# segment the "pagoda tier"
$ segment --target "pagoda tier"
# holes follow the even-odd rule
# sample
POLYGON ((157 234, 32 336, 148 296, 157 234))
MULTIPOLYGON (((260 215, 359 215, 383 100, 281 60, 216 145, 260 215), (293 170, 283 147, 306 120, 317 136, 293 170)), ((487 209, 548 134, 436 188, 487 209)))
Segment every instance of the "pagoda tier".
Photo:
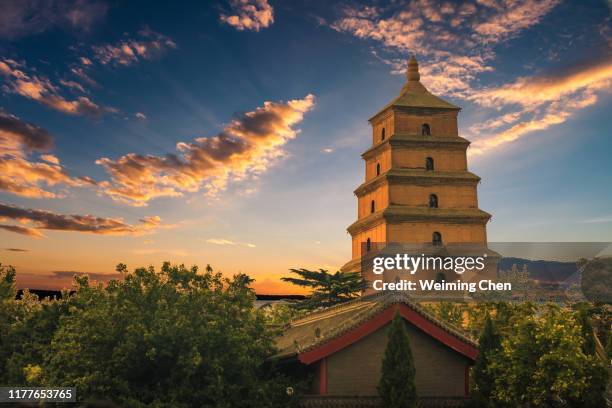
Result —
POLYGON ((478 208, 477 189, 480 178, 467 170, 467 152, 470 142, 458 135, 457 118, 460 108, 433 95, 421 83, 416 60, 413 56, 408 63, 407 82, 398 96, 369 120, 373 130, 371 147, 361 155, 365 163, 365 181, 354 192, 358 200, 357 221, 350 225, 347 229, 352 238, 352 259, 342 269, 346 271, 358 269, 359 259, 373 248, 391 243, 396 244, 486 244, 486 224, 492 216, 478 208))

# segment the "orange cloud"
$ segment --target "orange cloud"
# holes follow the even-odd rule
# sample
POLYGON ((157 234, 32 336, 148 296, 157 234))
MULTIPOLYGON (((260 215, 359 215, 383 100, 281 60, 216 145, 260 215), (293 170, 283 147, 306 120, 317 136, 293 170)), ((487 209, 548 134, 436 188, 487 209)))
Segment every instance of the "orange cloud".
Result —
POLYGON ((88 97, 82 96, 78 97, 74 100, 68 100, 61 96, 57 87, 47 78, 35 75, 28 75, 23 70, 25 66, 10 59, 0 60, 0 73, 5 79, 9 91, 41 103, 46 106, 66 114, 77 115, 99 116, 108 112, 115 112, 115 108, 102 107, 91 101, 88 97))
POLYGON ((140 235, 152 232, 162 226, 160 216, 144 217, 137 225, 126 224, 121 218, 111 218, 97 217, 90 215, 65 215, 43 210, 27 209, 11 205, 0 203, 0 219, 9 219, 30 225, 26 226, 14 225, 0 225, 2 229, 21 234, 36 237, 42 237, 42 230, 69 231, 84 232, 103 235, 140 235))
POLYGON ((590 64, 569 74, 519 78, 508 84, 482 89, 476 85, 479 74, 493 70, 491 63, 496 57, 494 45, 513 38, 528 28, 536 25, 558 4, 560 0, 519 0, 508 2, 493 0, 480 0, 475 3, 454 4, 449 2, 430 0, 418 0, 406 4, 380 9, 369 7, 351 7, 344 10, 343 16, 330 26, 334 29, 362 39, 380 42, 385 46, 382 52, 373 52, 376 57, 391 67, 393 73, 405 73, 407 52, 417 53, 421 61, 421 79, 432 92, 466 99, 491 110, 489 119, 469 127, 467 137, 473 140, 469 154, 478 154, 516 140, 533 131, 542 130, 563 122, 579 110, 597 102, 597 92, 610 87, 612 62, 590 64), (401 53, 401 57, 386 57, 393 51, 401 53))
POLYGON ((45 130, 33 124, 23 121, 15 116, 0 110, 0 189, 13 194, 33 198, 56 198, 62 196, 56 192, 50 191, 43 186, 55 186, 61 184, 69 186, 76 186, 95 185, 94 181, 86 177, 76 178, 71 177, 61 165, 58 158, 49 154, 43 154, 39 157, 46 162, 32 162, 27 158, 31 153, 48 151, 53 145, 53 137, 45 130))
POLYGON ((469 131, 479 133, 469 150, 470 154, 477 155, 504 144, 513 142, 532 132, 545 129, 564 122, 574 113, 596 103, 598 91, 610 90, 612 82, 612 60, 608 60, 567 73, 529 78, 519 78, 513 83, 498 87, 473 92, 471 99, 478 104, 488 107, 498 107, 511 106, 518 110, 471 127, 469 131))
POLYGON ((304 98, 282 103, 265 102, 264 105, 233 120, 216 136, 198 138, 189 143, 179 142, 176 147, 180 154, 169 153, 164 156, 143 155, 131 153, 114 160, 102 158, 95 162, 102 165, 111 176, 112 181, 100 183, 104 193, 116 200, 138 206, 146 205, 148 201, 157 197, 169 197, 180 196, 185 192, 197 192, 203 187, 208 194, 215 194, 225 188, 229 180, 241 180, 247 177, 265 172, 272 162, 284 154, 282 147, 298 133, 292 127, 302 121, 304 114, 314 106, 314 95, 308 95, 304 98))
POLYGON ((240 31, 246 30, 255 31, 259 31, 260 29, 269 27, 274 21, 274 10, 267 0, 231 0, 230 5, 232 9, 231 15, 223 14, 220 15, 220 21, 234 27, 240 31))

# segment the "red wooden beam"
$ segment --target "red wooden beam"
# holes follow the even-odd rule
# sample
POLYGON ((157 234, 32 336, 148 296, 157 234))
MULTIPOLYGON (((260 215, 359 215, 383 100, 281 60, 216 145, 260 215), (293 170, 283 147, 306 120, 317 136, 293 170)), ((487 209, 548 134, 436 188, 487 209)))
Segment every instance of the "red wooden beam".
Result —
POLYGON ((305 364, 309 364, 322 359, 352 344, 371 333, 382 327, 391 321, 396 311, 399 310, 402 317, 430 336, 436 339, 448 347, 463 355, 471 360, 475 360, 478 354, 478 349, 474 346, 459 339, 424 317, 405 304, 396 304, 389 307, 373 318, 344 334, 323 344, 317 348, 299 354, 298 359, 305 364))

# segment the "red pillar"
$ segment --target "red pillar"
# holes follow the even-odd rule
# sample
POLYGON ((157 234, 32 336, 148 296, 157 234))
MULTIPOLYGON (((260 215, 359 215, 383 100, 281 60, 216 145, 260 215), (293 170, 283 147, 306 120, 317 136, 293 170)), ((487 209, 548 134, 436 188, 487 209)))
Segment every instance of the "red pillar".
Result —
POLYGON ((324 358, 320 360, 319 367, 319 394, 324 396, 327 392, 327 360, 328 359, 324 358))

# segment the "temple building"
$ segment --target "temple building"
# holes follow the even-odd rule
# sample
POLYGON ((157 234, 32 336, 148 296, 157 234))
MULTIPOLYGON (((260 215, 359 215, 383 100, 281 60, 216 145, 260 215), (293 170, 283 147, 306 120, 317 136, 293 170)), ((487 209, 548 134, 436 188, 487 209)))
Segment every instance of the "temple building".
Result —
POLYGON ((485 247, 487 242, 486 225, 491 216, 478 208, 477 188, 480 178, 467 170, 467 152, 470 142, 458 135, 457 118, 460 108, 430 93, 420 81, 418 64, 413 55, 408 62, 407 81, 399 95, 377 113, 369 119, 372 129, 372 146, 361 155, 365 163, 365 181, 354 192, 358 200, 357 221, 348 227, 352 240, 352 259, 342 267, 342 271, 349 272, 361 271, 369 281, 373 277, 363 268, 362 261, 371 252, 393 244, 444 247, 470 244, 485 247))
MULTIPOLYGON (((347 229, 352 238, 352 259, 341 270, 361 273, 369 280, 368 272, 363 269, 363 258, 392 243, 413 244, 429 247, 438 253, 451 244, 473 244, 486 247, 486 225, 491 216, 478 208, 477 191, 478 177, 467 170, 466 151, 470 142, 458 135, 457 118, 460 108, 432 95, 420 82, 417 60, 413 56, 408 63, 407 82, 399 96, 370 119, 373 130, 372 146, 362 156, 366 163, 365 182, 355 190, 358 200, 358 219, 347 229)), ((382 360, 387 344, 387 329, 395 314, 399 313, 405 322, 414 360, 416 388, 420 407, 459 407, 468 404, 470 368, 478 354, 477 342, 461 330, 435 318, 407 292, 367 292, 353 301, 313 312, 286 325, 282 334, 276 338, 277 355, 273 358, 289 372, 308 380, 310 389, 300 401, 301 407, 381 407, 377 387, 380 381, 382 360)))

